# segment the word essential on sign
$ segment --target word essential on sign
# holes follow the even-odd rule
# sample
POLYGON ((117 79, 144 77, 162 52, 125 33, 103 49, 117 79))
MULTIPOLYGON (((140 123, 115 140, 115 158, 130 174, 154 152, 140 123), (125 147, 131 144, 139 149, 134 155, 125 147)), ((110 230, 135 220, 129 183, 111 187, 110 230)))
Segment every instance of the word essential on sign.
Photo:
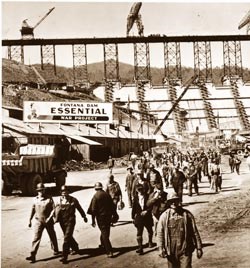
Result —
POLYGON ((112 123, 113 119, 113 110, 112 103, 97 103, 75 102, 50 102, 28 101, 24 101, 24 112, 23 121, 26 122, 65 122, 77 122, 81 121, 81 123, 112 123))

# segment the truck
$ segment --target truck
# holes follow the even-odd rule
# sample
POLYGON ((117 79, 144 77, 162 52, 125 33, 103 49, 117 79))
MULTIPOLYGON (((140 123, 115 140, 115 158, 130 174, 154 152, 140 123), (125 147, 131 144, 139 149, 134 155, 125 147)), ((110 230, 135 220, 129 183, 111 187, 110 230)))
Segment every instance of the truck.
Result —
POLYGON ((10 135, 2 135, 2 142, 2 192, 3 195, 10 195, 13 190, 20 190, 24 196, 35 196, 37 193, 36 188, 38 183, 48 183, 55 182, 58 190, 65 184, 67 173, 59 160, 61 159, 58 155, 59 151, 56 145, 32 144, 21 144, 16 142, 14 137, 10 135))
POLYGON ((249 141, 241 142, 234 142, 230 141, 226 142, 223 140, 215 140, 217 141, 217 145, 219 149, 221 154, 235 154, 242 155, 247 150, 249 150, 250 144, 250 142, 249 141))

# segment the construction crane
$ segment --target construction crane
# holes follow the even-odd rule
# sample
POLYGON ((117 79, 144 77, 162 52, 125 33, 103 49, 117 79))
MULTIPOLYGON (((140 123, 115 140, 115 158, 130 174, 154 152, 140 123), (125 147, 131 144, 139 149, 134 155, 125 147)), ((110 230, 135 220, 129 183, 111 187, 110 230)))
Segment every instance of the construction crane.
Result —
POLYGON ((245 26, 247 26, 247 30, 246 33, 249 34, 250 32, 250 9, 248 12, 243 18, 240 22, 238 28, 239 30, 245 26))
POLYGON ((189 88, 194 82, 198 77, 198 75, 196 75, 192 76, 185 84, 185 87, 183 91, 179 97, 177 99, 171 108, 161 122, 157 127, 154 133, 155 136, 159 131, 165 122, 169 117, 176 107, 185 94, 189 88))
POLYGON ((21 35, 22 39, 33 39, 34 37, 34 29, 38 26, 39 26, 42 21, 56 8, 54 7, 53 7, 35 24, 36 25, 32 27, 27 23, 27 19, 23 20, 20 32, 21 32, 21 35))
POLYGON ((139 36, 143 36, 144 34, 144 27, 142 23, 141 15, 139 13, 140 9, 142 5, 142 3, 141 2, 137 2, 133 4, 130 10, 130 12, 127 18, 127 36, 129 36, 129 33, 132 28, 134 24, 135 23, 136 23, 138 31, 139 36))

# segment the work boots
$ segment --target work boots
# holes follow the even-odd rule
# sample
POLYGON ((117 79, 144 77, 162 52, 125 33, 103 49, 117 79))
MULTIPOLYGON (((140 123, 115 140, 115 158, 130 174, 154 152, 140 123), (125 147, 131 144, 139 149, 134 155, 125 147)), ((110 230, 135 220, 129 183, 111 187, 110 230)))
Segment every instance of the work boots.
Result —
POLYGON ((149 239, 148 243, 148 247, 151 248, 155 247, 154 246, 154 243, 152 242, 153 234, 148 234, 148 239, 149 239))
POLYGON ((63 256, 59 261, 63 263, 63 264, 67 264, 68 262, 68 255, 67 254, 63 254, 63 256))
POLYGON ((30 261, 30 263, 35 263, 36 262, 36 258, 34 254, 32 254, 28 257, 25 257, 27 258, 25 259, 30 261))
POLYGON ((143 255, 143 251, 142 238, 143 237, 139 236, 137 238, 138 246, 138 250, 137 248, 136 253, 140 254, 138 255, 143 255))

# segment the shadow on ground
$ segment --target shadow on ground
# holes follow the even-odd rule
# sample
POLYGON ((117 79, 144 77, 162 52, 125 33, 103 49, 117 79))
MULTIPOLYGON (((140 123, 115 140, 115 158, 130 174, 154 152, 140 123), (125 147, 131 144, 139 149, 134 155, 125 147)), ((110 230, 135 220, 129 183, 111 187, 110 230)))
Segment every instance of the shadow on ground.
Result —
POLYGON ((191 205, 197 204, 210 203, 207 201, 198 201, 194 202, 186 202, 182 204, 183 207, 191 205))

